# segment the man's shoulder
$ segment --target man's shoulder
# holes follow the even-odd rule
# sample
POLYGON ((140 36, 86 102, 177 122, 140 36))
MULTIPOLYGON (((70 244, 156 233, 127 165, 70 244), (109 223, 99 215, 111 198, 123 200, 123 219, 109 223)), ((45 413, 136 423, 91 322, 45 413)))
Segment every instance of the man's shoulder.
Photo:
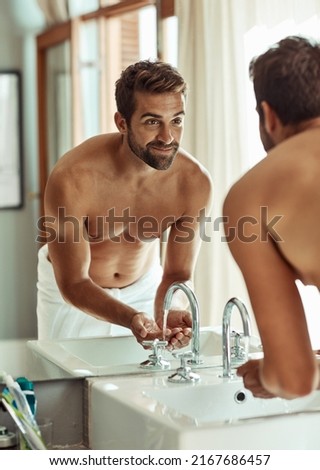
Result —
POLYGON ((211 176, 209 172, 204 165, 191 154, 185 150, 180 148, 178 155, 180 165, 183 170, 194 178, 198 177, 208 181, 212 182, 211 176))
POLYGON ((212 178, 208 170, 194 157, 189 153, 182 149, 181 148, 178 155, 178 161, 177 176, 181 190, 181 194, 189 194, 192 200, 192 204, 204 206, 211 206, 213 193, 213 183, 212 178))
POLYGON ((80 162, 82 158, 85 159, 90 159, 94 153, 95 156, 100 153, 104 153, 113 152, 115 148, 121 144, 121 135, 118 133, 107 133, 93 136, 83 141, 76 146, 69 150, 61 159, 70 159, 76 157, 80 162))
POLYGON ((187 163, 196 167, 201 167, 202 165, 193 155, 184 149, 180 147, 177 156, 185 163, 187 163))
POLYGON ((103 158, 106 162, 106 155, 114 153, 118 143, 119 135, 115 133, 113 134, 103 134, 91 137, 66 152, 56 163, 52 171, 52 175, 59 174, 60 178, 65 174, 71 175, 76 173, 82 169, 86 170, 94 170, 99 165, 99 161, 103 158))

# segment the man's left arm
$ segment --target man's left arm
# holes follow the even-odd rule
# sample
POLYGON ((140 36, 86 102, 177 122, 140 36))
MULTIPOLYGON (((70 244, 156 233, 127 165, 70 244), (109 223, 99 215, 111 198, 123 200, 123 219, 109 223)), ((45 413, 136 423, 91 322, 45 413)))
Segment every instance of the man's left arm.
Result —
MULTIPOLYGON (((210 211, 212 202, 212 186, 210 177, 206 174, 203 178, 203 183, 193 195, 189 210, 182 216, 171 226, 169 236, 165 248, 164 268, 163 277, 158 289, 155 301, 155 319, 158 325, 162 328, 164 319, 164 312, 163 307, 164 299, 169 287, 175 282, 186 283, 193 291, 193 276, 196 263, 201 245, 201 225, 210 211)), ((178 348, 184 347, 189 343, 192 333, 192 322, 189 301, 183 291, 179 288, 173 296, 167 320, 167 326, 171 331, 168 339, 171 347, 178 348)))
MULTIPOLYGON (((172 284, 177 282, 187 284, 193 291, 193 272, 195 263, 201 242, 197 233, 193 234, 194 240, 182 241, 183 237, 181 227, 182 221, 180 221, 171 226, 165 254, 163 278, 158 288, 155 300, 155 319, 160 328, 163 328, 165 320, 164 315, 164 299, 169 288, 172 284)), ((173 295, 165 325, 170 331, 169 336, 166 338, 169 342, 171 347, 176 348, 187 346, 191 338, 192 321, 191 317, 189 300, 180 288, 173 295)))

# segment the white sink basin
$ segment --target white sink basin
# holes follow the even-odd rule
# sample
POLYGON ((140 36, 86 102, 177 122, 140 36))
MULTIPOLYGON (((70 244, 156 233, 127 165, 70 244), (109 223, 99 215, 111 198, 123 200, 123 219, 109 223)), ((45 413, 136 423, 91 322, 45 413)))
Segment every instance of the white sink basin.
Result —
POLYGON ((57 340, 47 340, 29 341, 28 346, 39 356, 50 362, 54 363, 67 372, 72 376, 96 376, 110 374, 135 372, 138 364, 146 359, 148 354, 137 342, 132 336, 117 336, 119 337, 96 338, 88 338, 57 340))
POLYGON ((244 388, 240 378, 226 379, 221 378, 221 370, 216 368, 197 370, 201 377, 201 382, 194 384, 172 384, 166 379, 170 373, 152 374, 128 378, 122 377, 89 379, 89 446, 93 449, 220 449, 320 449, 320 442, 317 431, 320 425, 320 392, 315 392, 307 397, 289 401, 277 398, 268 400, 254 398, 250 392, 244 388))
MULTIPOLYGON (((146 372, 138 366, 147 359, 151 351, 145 350, 137 342, 133 336, 114 336, 114 337, 69 339, 61 340, 41 340, 29 341, 27 344, 37 356, 52 364, 58 366, 65 371, 71 376, 96 376, 120 374, 128 374, 146 372)), ((222 349, 220 328, 215 329, 203 327, 200 333, 200 352, 204 359, 204 367, 211 365, 221 365, 221 355, 222 349)), ((177 365, 177 362, 169 351, 164 351, 164 358, 172 362, 174 369, 177 365)), ((251 347, 251 351, 259 351, 258 340, 254 338, 256 345, 251 347)))

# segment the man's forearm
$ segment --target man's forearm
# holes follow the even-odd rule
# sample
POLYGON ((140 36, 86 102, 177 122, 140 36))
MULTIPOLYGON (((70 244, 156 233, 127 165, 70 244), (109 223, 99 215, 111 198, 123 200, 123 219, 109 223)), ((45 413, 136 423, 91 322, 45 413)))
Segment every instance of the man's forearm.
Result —
POLYGON ((90 279, 86 279, 79 282, 68 285, 61 289, 61 293, 66 301, 82 311, 100 320, 105 321, 125 327, 130 328, 133 316, 138 313, 136 310, 109 295, 105 290, 96 284, 90 279))

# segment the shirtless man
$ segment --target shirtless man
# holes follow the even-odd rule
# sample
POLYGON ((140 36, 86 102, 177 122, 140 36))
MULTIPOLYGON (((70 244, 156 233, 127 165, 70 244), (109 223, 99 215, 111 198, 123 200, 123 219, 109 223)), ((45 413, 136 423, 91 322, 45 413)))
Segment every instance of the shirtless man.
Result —
MULTIPOLYGON (((175 281, 191 283, 200 244, 200 217, 211 207, 211 179, 206 170, 190 155, 180 148, 185 114, 186 84, 180 74, 167 63, 142 61, 127 68, 116 83, 116 105, 115 123, 119 132, 93 137, 71 150, 58 161, 49 178, 45 194, 45 225, 47 243, 39 252, 38 308, 38 338, 97 336, 131 331, 139 342, 162 337, 163 301, 168 288, 175 281), (162 273, 159 258, 159 238, 167 229, 169 233, 162 273)), ((186 301, 177 294, 168 317, 168 338, 171 347, 182 347, 189 343, 191 320, 186 301)))
POLYGON ((290 399, 308 394, 319 387, 319 369, 310 342, 304 311, 295 281, 299 279, 304 283, 320 287, 320 79, 320 45, 298 37, 287 37, 250 63, 250 74, 253 81, 260 123, 260 134, 267 156, 246 174, 231 188, 224 202, 225 229, 231 251, 242 272, 246 283, 262 342, 264 353, 263 359, 249 361, 238 369, 238 375, 243 376, 244 384, 255 396, 266 397, 278 396, 290 399), (244 226, 245 232, 233 230, 244 226))

